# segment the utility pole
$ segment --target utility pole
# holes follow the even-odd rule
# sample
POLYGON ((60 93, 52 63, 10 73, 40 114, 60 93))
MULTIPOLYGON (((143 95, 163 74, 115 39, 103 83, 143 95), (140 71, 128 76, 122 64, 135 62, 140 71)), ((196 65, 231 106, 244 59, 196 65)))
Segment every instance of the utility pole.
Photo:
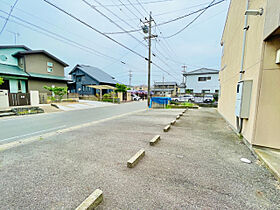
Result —
MULTIPOLYGON (((149 108, 151 95, 150 93, 151 91, 151 83, 150 85, 151 77, 151 62, 152 64, 151 57, 152 52, 151 47, 151 42, 152 38, 156 38, 158 36, 152 34, 152 23, 153 19, 152 16, 152 12, 150 12, 149 19, 148 21, 143 24, 148 23, 148 37, 143 38, 146 39, 148 39, 148 45, 149 49, 148 56, 148 87, 147 104, 149 108)), ((143 28, 144 34, 146 29, 144 26, 143 28)))
POLYGON ((184 73, 186 73, 187 66, 185 65, 182 66, 183 70, 182 72, 183 74, 183 83, 185 83, 185 80, 184 73))
POLYGON ((149 42, 148 40, 149 44, 148 42, 149 47, 148 60, 148 93, 147 98, 148 96, 147 102, 149 108, 150 105, 150 89, 151 89, 150 85, 150 81, 151 77, 150 79, 151 69, 151 37, 152 33, 151 35, 152 18, 151 13, 153 12, 150 12, 149 21, 149 42))
POLYGON ((131 89, 131 84, 132 76, 132 72, 133 71, 129 70, 129 86, 131 89))

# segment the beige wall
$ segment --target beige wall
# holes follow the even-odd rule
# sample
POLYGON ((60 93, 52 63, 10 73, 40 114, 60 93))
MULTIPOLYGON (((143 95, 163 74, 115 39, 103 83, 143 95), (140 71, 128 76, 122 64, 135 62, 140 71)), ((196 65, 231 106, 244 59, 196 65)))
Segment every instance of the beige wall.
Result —
POLYGON ((45 89, 44 90, 44 86, 48 86, 51 87, 53 85, 57 87, 67 87, 67 83, 66 81, 64 82, 55 81, 53 80, 54 81, 43 80, 39 80, 29 79, 28 82, 28 88, 29 92, 31 90, 38 90, 40 94, 41 93, 48 93, 46 94, 51 95, 51 92, 45 89))
POLYGON ((264 38, 266 38, 280 26, 280 4, 279 0, 268 0, 267 3, 266 12, 266 16, 264 32, 264 38))
POLYGON ((256 131, 255 138, 252 143, 258 145, 262 145, 267 147, 271 147, 280 149, 280 86, 280 65, 275 63, 276 54, 276 50, 280 49, 280 39, 276 38, 265 43, 264 54, 263 70, 262 75, 259 103, 256 126, 256 131))
POLYGON ((26 69, 26 71, 32 73, 47 74, 57 76, 63 76, 64 78, 64 67, 59 63, 43 54, 33 54, 29 55, 25 55, 26 69), (47 72, 47 62, 52 62, 53 64, 53 71, 50 73, 47 72))
MULTIPOLYGON (((248 120, 245 120, 242 134, 251 144, 280 149, 280 97, 280 64, 275 64, 276 52, 280 47, 280 38, 271 36, 264 42, 264 34, 271 34, 279 25, 279 15, 280 9, 278 0, 251 0, 249 9, 253 9, 264 8, 264 15, 260 16, 248 16, 248 24, 250 27, 247 34, 244 65, 245 72, 242 76, 242 80, 253 80, 253 86, 250 109, 250 116, 248 120), (268 1, 268 8, 265 6, 268 1)), ((236 128, 235 121, 235 109, 236 87, 239 77, 239 73, 241 61, 241 53, 243 37, 243 33, 241 27, 244 23, 244 14, 246 6, 246 1, 232 0, 225 29, 222 40, 224 43, 224 54, 222 58, 222 67, 223 71, 220 72, 221 94, 218 110, 232 126, 236 128)))
MULTIPOLYGON (((220 80, 221 90, 218 109, 219 111, 232 126, 236 128, 235 104, 236 98, 236 89, 239 78, 239 73, 241 66, 242 47, 243 39, 243 30, 244 26, 246 5, 247 1, 232 0, 225 29, 222 40, 224 44, 224 54, 222 58, 221 68, 223 69, 220 73, 220 80)), ((264 19, 265 15, 261 16, 248 16, 248 24, 250 27, 247 33, 247 37, 245 49, 244 66, 245 73, 242 76, 242 80, 253 80, 253 88, 251 97, 250 116, 248 120, 244 120, 243 130, 242 135, 250 142, 252 142, 254 126, 255 126, 256 105, 258 93, 258 84, 262 55, 262 47, 263 33, 264 19)), ((249 9, 253 9, 263 7, 265 7, 265 0, 255 0, 250 2, 249 9)))

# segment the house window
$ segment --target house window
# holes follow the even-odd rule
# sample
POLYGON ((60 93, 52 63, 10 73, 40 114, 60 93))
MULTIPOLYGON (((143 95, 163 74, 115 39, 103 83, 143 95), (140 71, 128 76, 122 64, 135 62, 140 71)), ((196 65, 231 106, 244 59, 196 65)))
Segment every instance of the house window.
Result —
POLYGON ((18 81, 18 92, 21 93, 22 92, 21 81, 20 80, 16 80, 18 81))
POLYGON ((54 70, 53 69, 52 67, 47 67, 47 72, 50 73, 54 70))
POLYGON ((215 93, 219 93, 219 90, 215 90, 215 93))
POLYGON ((208 89, 206 90, 202 90, 202 93, 210 93, 210 90, 208 89))
POLYGON ((47 62, 47 72, 50 73, 53 71, 53 63, 51 62, 47 62))
POLYGON ((49 67, 53 67, 53 63, 51 62, 47 62, 47 66, 49 67))
POLYGON ((77 82, 81 82, 81 77, 76 77, 77 82))
POLYGON ((198 81, 206 81, 207 79, 207 77, 198 77, 198 81))
POLYGON ((211 77, 207 77, 207 80, 211 80, 211 77))
POLYGON ((22 66, 23 64, 23 60, 22 56, 19 60, 20 65, 22 66))

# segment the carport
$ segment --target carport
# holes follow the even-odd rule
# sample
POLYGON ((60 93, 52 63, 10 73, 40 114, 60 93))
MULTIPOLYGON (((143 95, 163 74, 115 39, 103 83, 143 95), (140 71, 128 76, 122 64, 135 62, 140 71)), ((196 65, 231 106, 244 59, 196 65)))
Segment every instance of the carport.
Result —
POLYGON ((102 90, 114 90, 117 88, 109 85, 87 85, 87 87, 89 87, 100 90, 100 94, 101 92, 100 96, 100 100, 102 100, 102 90))

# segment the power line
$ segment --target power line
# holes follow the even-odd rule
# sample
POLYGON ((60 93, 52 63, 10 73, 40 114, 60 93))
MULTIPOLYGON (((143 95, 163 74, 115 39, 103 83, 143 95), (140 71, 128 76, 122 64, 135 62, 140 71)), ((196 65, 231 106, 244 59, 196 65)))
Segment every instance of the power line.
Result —
MULTIPOLYGON (((139 3, 143 4, 147 4, 162 3, 167 2, 171 2, 174 0, 157 0, 153 1, 145 2, 134 3, 134 5, 139 5, 139 3)), ((117 5, 113 4, 115 5, 105 5, 103 6, 109 7, 113 7, 126 6, 130 6, 130 4, 121 4, 117 5)))
MULTIPOLYGON (((132 4, 130 0, 127 0, 132 7, 141 15, 139 16, 143 16, 143 14, 132 4)), ((141 5, 141 4, 140 3, 140 5, 141 5)), ((144 16, 145 16, 145 15, 144 14, 144 16)))
MULTIPOLYGON (((66 34, 67 32, 67 34, 71 34, 77 37, 81 38, 81 34, 75 33, 74 34, 72 29, 72 31, 68 30, 64 30, 66 29, 62 27, 54 24, 54 23, 44 19, 42 17, 38 16, 26 11, 26 10, 15 7, 14 9, 20 12, 36 19, 37 20, 39 20, 48 24, 49 25, 54 27, 62 31, 66 34)), ((0 4, 1 3, 5 4, 10 5, 10 3, 6 1, 0 0, 0 4)), ((91 44, 93 43, 92 40, 86 39, 86 37, 82 37, 83 39, 84 40, 85 40, 91 43, 91 44)), ((100 44, 95 42, 94 44, 96 45, 100 44)), ((103 46, 102 46, 102 47, 106 48, 103 46)))
MULTIPOLYGON (((66 41, 74 44, 87 49, 94 52, 96 54, 94 55, 103 56, 109 58, 114 58, 98 51, 94 49, 87 46, 81 44, 66 37, 56 33, 48 30, 42 27, 25 20, 14 15, 12 15, 10 16, 18 20, 34 27, 41 30, 53 35, 60 38, 61 39, 66 40, 66 41)), ((7 14, 8 13, 0 9, 0 12, 7 14)))
MULTIPOLYGON (((140 19, 140 18, 131 11, 127 6, 128 5, 126 5, 120 0, 118 0, 121 4, 123 6, 133 15, 137 18, 140 19)), ((141 16, 142 16, 142 15, 141 14, 141 16)))
POLYGON ((188 24, 184 27, 175 33, 171 35, 164 37, 162 37, 167 39, 173 37, 177 35, 183 31, 196 21, 201 15, 205 13, 210 6, 216 1, 214 0, 213 0, 206 9, 205 9, 199 14, 188 24))
MULTIPOLYGON (((185 18, 194 14, 198 13, 207 9, 214 6, 219 4, 227 0, 221 0, 215 3, 212 3, 212 4, 206 7, 199 9, 195 11, 173 19, 157 24, 159 26, 171 23, 172 22, 174 22, 185 18)), ((131 33, 143 30, 141 29, 137 29, 139 30, 132 30, 124 32, 108 32, 104 34, 116 34, 131 33)))
MULTIPOLYGON (((116 23, 110 18, 103 13, 97 9, 95 7, 85 0, 81 0, 85 3, 100 14, 106 18, 111 22, 121 29, 121 30, 125 31, 125 29, 121 27, 121 26, 116 23)), ((140 43, 144 45, 146 48, 146 45, 145 45, 139 40, 135 37, 133 35, 129 34, 129 35, 140 43)), ((157 58, 159 59, 166 65, 170 68, 170 67, 164 60, 159 57, 157 58)), ((115 15, 113 12, 105 7, 104 7, 105 9, 115 15)), ((96 0, 93 1, 97 2, 101 7, 103 5, 96 0)), ((131 3, 129 0, 128 1, 131 3)))
POLYGON ((7 18, 6 19, 6 20, 0 32, 0 36, 4 30, 6 26, 13 11, 15 7, 19 0, 16 0, 14 4, 13 3, 13 7, 12 5, 11 8, 7 18))
MULTIPOLYGON (((167 12, 155 14, 153 14, 154 17, 166 15, 168 14, 177 13, 178 11, 182 11, 193 8, 204 5, 208 5, 209 3, 210 2, 206 2, 204 3, 200 3, 202 4, 195 5, 188 7, 182 9, 174 10, 167 12)), ((132 21, 140 19, 138 18, 131 18, 129 19, 125 20, 127 21, 132 21)), ((116 19, 115 22, 118 22, 116 19)), ((112 2, 114 1, 112 0, 111 0, 112 2)), ((120 9, 121 11, 123 10, 121 9, 120 9)), ((104 6, 106 6, 105 4, 104 6)))
MULTIPOLYGON (((89 53, 94 53, 92 52, 87 50, 81 47, 74 44, 68 42, 62 39, 56 37, 52 35, 49 35, 48 33, 41 31, 40 31, 29 26, 13 20, 9 20, 9 21, 17 24, 24 27, 36 32, 43 34, 48 37, 50 37, 54 39, 62 42, 72 46, 76 47, 89 53)), ((6 19, 5 17, 1 16, 0 17, 0 18, 5 19, 6 19)))
MULTIPOLYGON (((87 1, 86 0, 82 0, 83 2, 94 10, 107 19, 112 23, 122 30, 125 31, 126 31, 125 29, 118 24, 114 22, 114 21, 99 10, 97 9, 87 1)), ((138 42, 146 47, 146 45, 141 42, 143 41, 141 41, 131 34, 128 35, 130 36, 138 42)), ((105 7, 104 7, 105 9, 114 15, 119 18, 115 13, 105 7)), ((93 0, 97 3, 101 6, 103 5, 99 2, 100 1, 95 0, 93 0)), ((128 25, 130 25, 129 23, 128 25)))
POLYGON ((180 11, 182 11, 193 8, 205 5, 208 5, 209 3, 210 2, 207 2, 203 3, 195 5, 181 9, 174 10, 166 12, 156 14, 153 16, 161 16, 169 14, 176 13, 180 11))
POLYGON ((141 7, 146 14, 150 14, 149 13, 142 4, 139 0, 136 0, 137 2, 141 7))
MULTIPOLYGON (((60 35, 45 29, 41 27, 34 24, 12 15, 11 17, 12 17, 32 26, 41 30, 41 31, 35 29, 29 26, 13 20, 9 20, 9 21, 17 24, 24 27, 29 29, 38 33, 40 33, 46 36, 54 39, 69 45, 80 49, 88 53, 93 54, 98 56, 102 56, 117 61, 114 63, 118 62, 132 67, 134 68, 136 67, 132 66, 131 65, 120 60, 121 59, 126 56, 123 56, 119 59, 113 57, 100 52, 94 49, 90 48, 71 40, 60 35), (53 35, 48 35, 51 34, 53 35)), ((7 19, 5 17, 1 16, 0 17, 0 18, 5 19, 7 19)), ((7 13, 3 11, 1 9, 0 11, 5 13, 7 13)))
POLYGON ((51 6, 57 9, 67 15, 84 25, 98 33, 103 36, 114 42, 119 45, 135 54, 142 58, 147 59, 139 53, 133 50, 121 43, 107 35, 97 29, 85 22, 68 12, 59 7, 52 3, 47 0, 42 0, 44 1, 51 6))
MULTIPOLYGON (((69 16, 82 24, 86 26, 105 37, 116 43, 126 49, 138 56, 147 60, 147 58, 143 56, 139 53, 135 51, 123 44, 114 39, 100 31, 94 27, 85 22, 77 17, 68 12, 52 3, 47 0, 42 0, 51 6, 55 8, 65 14, 69 16)), ((154 63, 152 64, 168 74, 176 79, 175 77, 158 65, 154 63)))

